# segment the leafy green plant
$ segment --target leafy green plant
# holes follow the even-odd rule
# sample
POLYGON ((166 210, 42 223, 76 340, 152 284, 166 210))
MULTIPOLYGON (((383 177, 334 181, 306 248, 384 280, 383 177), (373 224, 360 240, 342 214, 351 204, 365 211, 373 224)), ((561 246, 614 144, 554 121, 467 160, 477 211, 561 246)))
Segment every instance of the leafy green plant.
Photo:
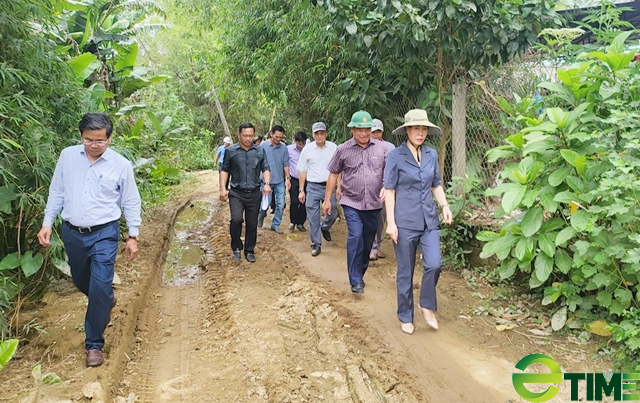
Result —
POLYGON ((547 82, 539 85, 550 93, 544 103, 547 107, 539 117, 517 116, 521 130, 505 139, 507 144, 493 149, 486 154, 490 162, 503 158, 516 161, 506 165, 500 176, 502 184, 485 192, 486 196, 501 196, 501 206, 496 217, 508 216, 500 232, 484 231, 477 238, 486 242, 481 255, 486 258, 495 255, 502 262, 498 271, 501 278, 510 278, 518 271, 527 275, 529 286, 535 288, 544 286, 545 302, 566 305, 570 311, 600 307, 613 315, 621 315, 624 310, 638 305, 640 250, 640 223, 637 217, 640 212, 640 141, 637 136, 637 122, 640 117, 640 72, 632 60, 634 52, 625 48, 625 41, 633 32, 620 32, 606 49, 582 54, 578 62, 558 72, 559 82, 547 82))
POLYGON ((447 199, 453 215, 453 223, 447 226, 443 225, 440 230, 442 256, 443 264, 458 269, 468 267, 467 259, 469 243, 475 236, 474 228, 466 221, 471 215, 474 207, 478 207, 482 205, 482 194, 480 186, 481 180, 474 178, 470 178, 454 177, 452 182, 450 182, 446 191, 447 195, 447 199))
POLYGON ((62 382, 62 379, 58 375, 53 372, 49 372, 44 374, 42 372, 41 364, 37 364, 32 370, 32 375, 36 388, 43 386, 57 384, 62 382))
POLYGON ((640 372, 640 309, 633 307, 621 313, 622 320, 618 323, 610 324, 608 328, 613 332, 613 337, 619 346, 614 355, 616 360, 616 366, 627 372, 640 372))
POLYGON ((53 5, 61 24, 53 26, 48 32, 51 38, 57 41, 61 49, 67 50, 71 58, 68 62, 79 83, 83 84, 91 90, 88 99, 94 109, 102 108, 106 109, 112 106, 119 108, 126 99, 137 91, 158 82, 168 79, 167 75, 153 75, 153 70, 136 63, 138 57, 139 45, 135 36, 141 32, 158 31, 166 25, 148 23, 148 16, 155 14, 164 14, 157 2, 149 0, 97 0, 90 2, 70 2, 62 0, 55 0, 53 5))
MULTIPOLYGON (((15 299, 19 293, 25 296, 39 293, 46 281, 42 281, 57 272, 50 261, 61 256, 61 248, 52 248, 48 254, 43 254, 34 236, 40 228, 47 190, 59 150, 63 147, 71 144, 68 134, 74 130, 82 110, 82 86, 78 84, 73 74, 61 58, 61 53, 54 43, 44 36, 40 29, 57 24, 50 3, 45 1, 21 2, 0 0, 0 29, 3 39, 0 49, 0 154, 0 253, 0 309, 13 309, 15 299)), ((15 323, 11 325, 2 312, 0 316, 0 335, 7 336, 11 327, 18 329, 15 323)), ((52 241, 56 243, 57 237, 54 233, 52 241)))
POLYGON ((20 340, 14 339, 7 339, 9 340, 0 341, 0 370, 2 370, 12 358, 17 350, 18 345, 20 340))

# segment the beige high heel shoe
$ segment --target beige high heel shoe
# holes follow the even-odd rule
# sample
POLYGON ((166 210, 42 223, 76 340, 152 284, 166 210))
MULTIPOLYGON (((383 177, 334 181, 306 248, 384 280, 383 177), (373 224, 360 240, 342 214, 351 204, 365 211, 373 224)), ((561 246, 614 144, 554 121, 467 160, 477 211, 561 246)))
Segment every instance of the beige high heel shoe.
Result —
POLYGON ((436 330, 440 329, 439 328, 438 322, 434 312, 431 310, 421 307, 420 307, 427 324, 432 328, 436 330))
POLYGON ((401 330, 405 333, 409 334, 413 334, 415 329, 413 324, 411 323, 407 323, 401 322, 401 330))

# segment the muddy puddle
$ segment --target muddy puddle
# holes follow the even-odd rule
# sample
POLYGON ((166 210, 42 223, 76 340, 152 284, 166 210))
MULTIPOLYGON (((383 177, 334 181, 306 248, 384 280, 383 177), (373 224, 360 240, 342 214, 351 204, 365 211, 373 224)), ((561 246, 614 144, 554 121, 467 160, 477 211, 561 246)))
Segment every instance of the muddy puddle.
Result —
POLYGON ((207 260, 213 254, 207 243, 206 227, 210 223, 215 212, 213 203, 205 201, 195 201, 183 209, 176 218, 174 225, 174 233, 163 268, 163 284, 169 286, 179 286, 195 284, 198 280, 201 271, 207 260))

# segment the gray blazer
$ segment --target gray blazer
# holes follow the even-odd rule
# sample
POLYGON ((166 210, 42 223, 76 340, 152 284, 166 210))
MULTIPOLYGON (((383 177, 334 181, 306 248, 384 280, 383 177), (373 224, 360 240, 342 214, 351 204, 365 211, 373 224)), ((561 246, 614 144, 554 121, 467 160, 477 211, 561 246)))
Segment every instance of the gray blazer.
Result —
POLYGON ((395 220, 397 227, 421 231, 425 229, 431 230, 439 228, 439 216, 434 201, 431 188, 441 185, 440 173, 436 151, 424 145, 421 148, 421 165, 417 163, 405 142, 388 154, 384 177, 384 188, 396 190, 395 207, 395 220))

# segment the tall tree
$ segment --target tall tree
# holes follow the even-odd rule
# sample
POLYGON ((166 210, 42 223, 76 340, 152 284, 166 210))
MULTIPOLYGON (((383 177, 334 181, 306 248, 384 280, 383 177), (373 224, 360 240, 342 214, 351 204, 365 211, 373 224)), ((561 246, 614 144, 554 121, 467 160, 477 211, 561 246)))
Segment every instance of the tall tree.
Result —
POLYGON ((436 82, 437 97, 433 97, 437 120, 443 127, 439 155, 443 166, 446 147, 451 138, 449 105, 447 101, 453 82, 466 76, 475 69, 499 64, 511 59, 528 48, 536 41, 538 32, 545 28, 559 26, 562 18, 554 11, 555 2, 551 0, 404 0, 380 0, 375 2, 364 0, 317 0, 317 4, 326 8, 335 17, 330 24, 336 31, 344 33, 345 39, 367 49, 369 61, 375 64, 383 60, 394 60, 398 67, 398 75, 406 77, 403 86, 423 88, 431 79, 436 82))

